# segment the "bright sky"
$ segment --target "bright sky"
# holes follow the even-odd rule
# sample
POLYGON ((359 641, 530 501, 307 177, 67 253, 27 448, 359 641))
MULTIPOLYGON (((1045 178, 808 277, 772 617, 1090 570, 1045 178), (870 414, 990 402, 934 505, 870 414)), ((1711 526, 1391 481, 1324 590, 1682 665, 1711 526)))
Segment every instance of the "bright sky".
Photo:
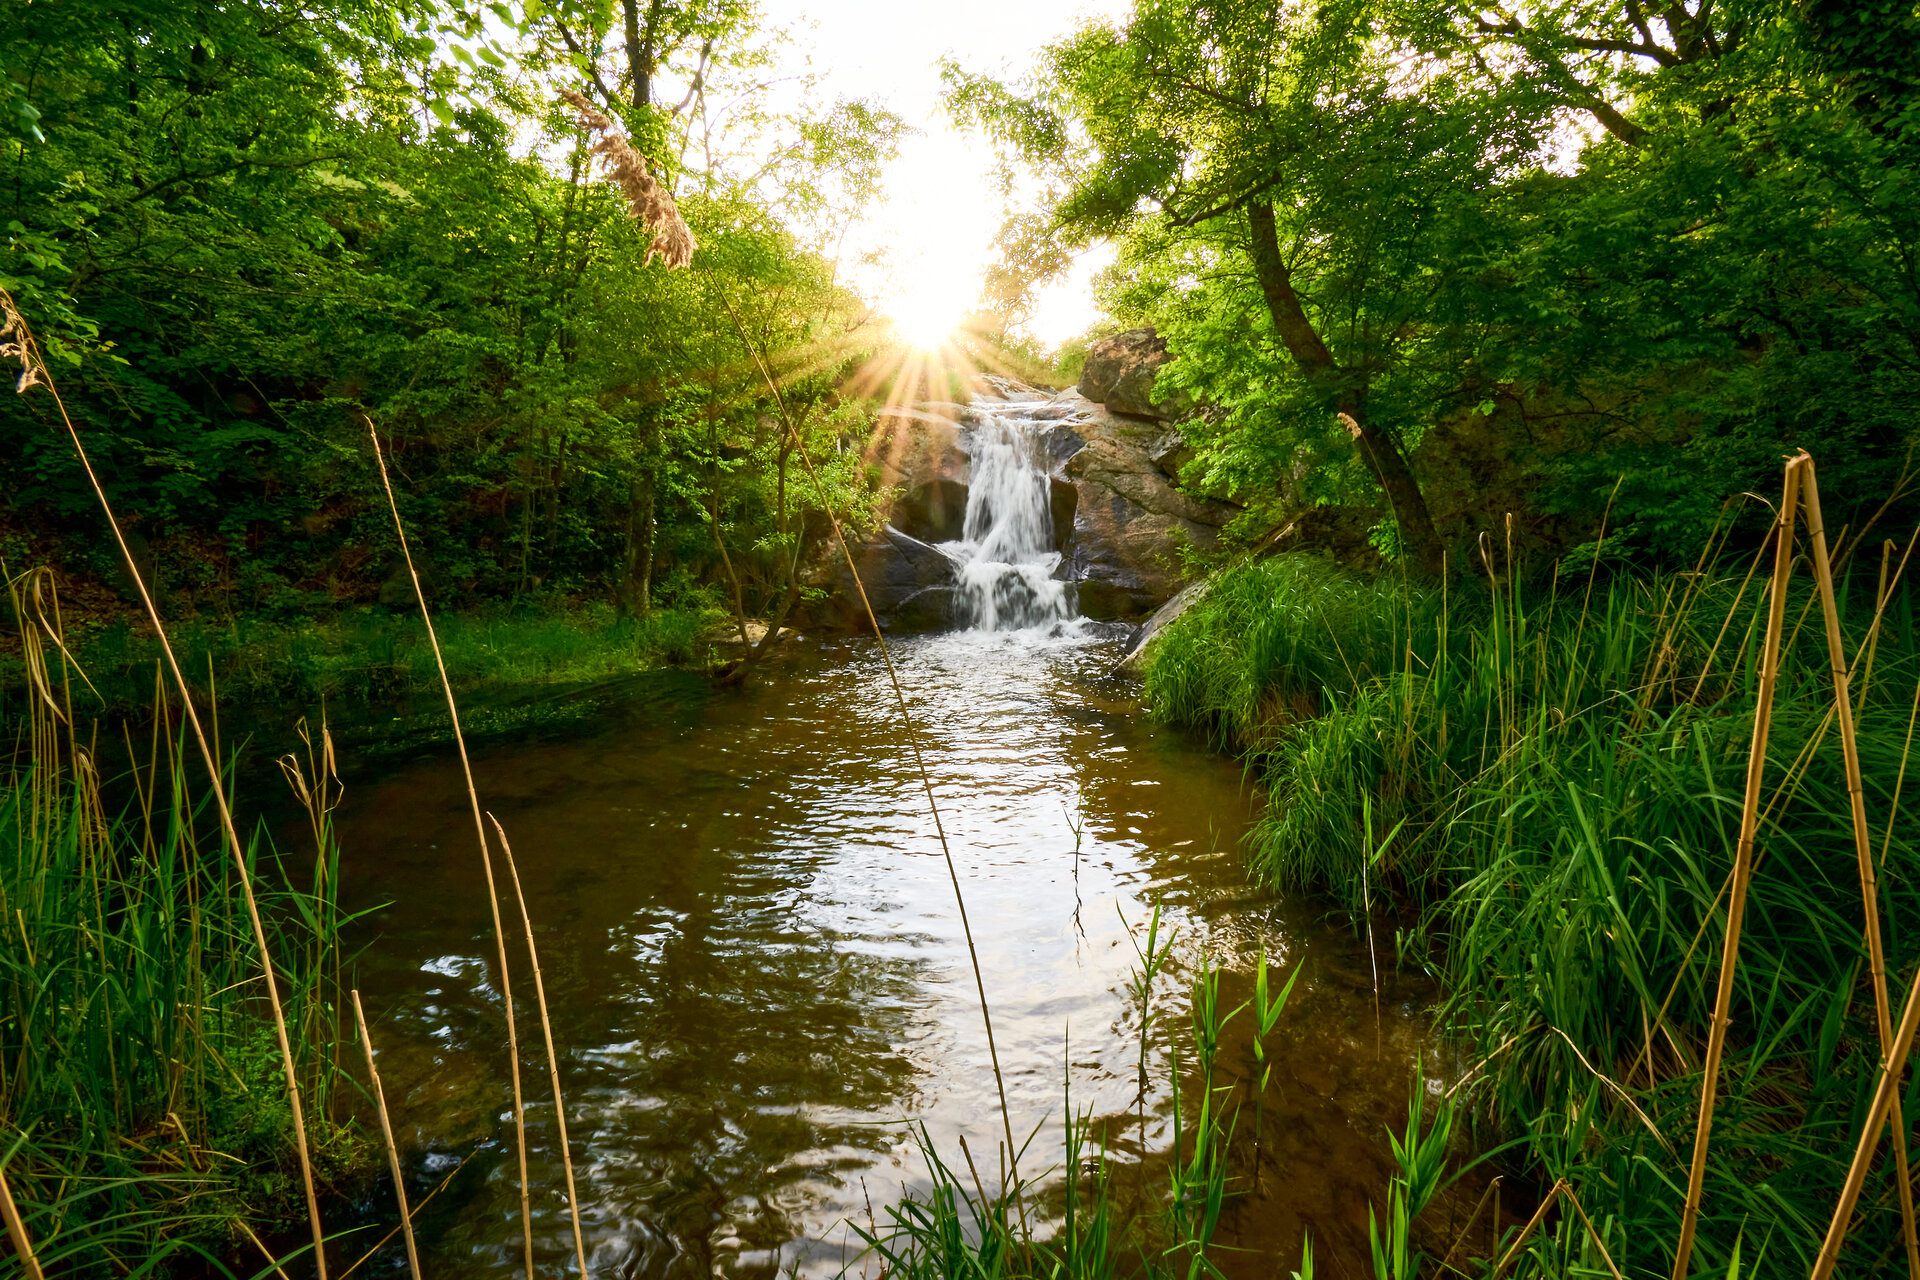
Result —
MULTIPOLYGON (((970 70, 1018 75, 1030 66, 1033 51, 1090 17, 1118 17, 1131 6, 1120 0, 764 0, 765 17, 796 35, 791 54, 796 71, 810 56, 826 97, 864 97, 892 108, 922 132, 906 140, 886 176, 884 203, 847 237, 849 260, 874 247, 889 251, 890 270, 858 282, 916 341, 934 341, 977 304, 983 267, 994 257, 993 239, 1002 219, 991 150, 984 141, 956 130, 941 108, 937 59, 948 55, 970 70)), ((1086 256, 1074 271, 1039 295, 1028 329, 1050 347, 1082 332, 1100 316, 1091 302, 1090 277, 1106 259, 1097 252, 1086 256)))

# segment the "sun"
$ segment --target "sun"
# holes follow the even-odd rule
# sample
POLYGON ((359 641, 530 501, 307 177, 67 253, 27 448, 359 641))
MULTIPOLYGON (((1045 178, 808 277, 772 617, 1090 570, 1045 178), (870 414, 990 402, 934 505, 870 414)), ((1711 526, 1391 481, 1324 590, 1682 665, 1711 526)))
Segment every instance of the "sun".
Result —
POLYGON ((930 295, 906 297, 896 301, 888 310, 895 329, 906 342, 922 350, 936 350, 950 342, 965 313, 965 306, 946 298, 930 295))

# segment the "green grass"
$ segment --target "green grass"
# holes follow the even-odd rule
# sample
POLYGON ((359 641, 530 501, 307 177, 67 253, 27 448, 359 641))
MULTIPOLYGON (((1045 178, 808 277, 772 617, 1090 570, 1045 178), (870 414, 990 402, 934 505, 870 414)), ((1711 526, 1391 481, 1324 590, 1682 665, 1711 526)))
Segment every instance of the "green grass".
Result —
MULTIPOLYGON (((162 727, 123 788, 136 799, 111 812, 102 797, 103 760, 41 701, 26 748, 0 783, 0 1060, 0 1158, 41 1264, 49 1275, 80 1277, 137 1275, 232 1256, 237 1220, 264 1234, 304 1219, 283 1075, 246 910, 203 785, 185 765, 185 740, 162 727)), ((335 1187, 359 1177, 374 1155, 339 1118, 335 1057, 339 926, 332 889, 337 856, 323 822, 312 884, 290 885, 262 836, 246 849, 283 983, 282 991, 320 1175, 335 1187)), ((53 705, 66 701, 60 683, 49 682, 53 705)), ((9 1250, 0 1275, 20 1274, 9 1250)))
MULTIPOLYGON (((170 624, 169 631, 188 677, 205 684, 208 676, 223 706, 287 699, 304 705, 374 703, 440 689, 433 658, 419 614, 370 609, 299 622, 243 618, 225 623, 192 621, 170 624)), ((644 619, 621 619, 609 605, 561 605, 540 611, 455 613, 436 619, 436 630, 456 692, 588 681, 670 665, 692 665, 706 661, 712 648, 706 637, 719 616, 712 609, 658 609, 644 619)), ((153 703, 159 648, 153 639, 120 621, 72 641, 75 658, 94 692, 76 685, 76 703, 82 716, 145 711, 153 703)), ((0 681, 13 699, 25 683, 19 655, 0 657, 0 681)), ((16 700, 10 718, 23 714, 16 700)))
MULTIPOLYGON (((1254 869, 1273 884, 1319 891, 1356 917, 1385 894, 1408 922, 1402 959, 1431 965, 1450 986, 1446 1019, 1482 1070, 1469 1089, 1497 1135, 1522 1137, 1542 1188, 1564 1176, 1626 1275, 1665 1275, 1672 1265, 1700 1088, 1698 1065, 1709 1025, 1754 706, 1764 579, 1743 565, 1697 574, 1523 586, 1504 579, 1437 592, 1363 580, 1309 560, 1278 558, 1234 568, 1166 634, 1149 658, 1146 690, 1155 713, 1241 751, 1273 797, 1248 846, 1254 869)), ((1786 653, 1769 746, 1765 803, 1695 1263, 1696 1273, 1726 1274, 1738 1248, 1745 1275, 1804 1275, 1818 1249, 1871 1092, 1879 1052, 1861 937, 1863 914, 1820 613, 1803 575, 1788 599, 1786 653)), ((1855 686, 1867 810, 1885 841, 1880 902, 1895 993, 1905 992, 1920 941, 1920 824, 1891 822, 1920 671, 1909 586, 1891 592, 1870 675, 1855 686)), ((1842 1264, 1864 1270, 1899 1257, 1890 1158, 1881 1160, 1863 1198, 1842 1264)), ((1537 1236, 1527 1264, 1536 1275, 1607 1274, 1584 1229, 1537 1236)), ((1873 614, 1873 580, 1862 573, 1842 610, 1849 654, 1863 652, 1873 614)), ((1920 1107, 1919 1082, 1907 1092, 1907 1116, 1920 1107)))

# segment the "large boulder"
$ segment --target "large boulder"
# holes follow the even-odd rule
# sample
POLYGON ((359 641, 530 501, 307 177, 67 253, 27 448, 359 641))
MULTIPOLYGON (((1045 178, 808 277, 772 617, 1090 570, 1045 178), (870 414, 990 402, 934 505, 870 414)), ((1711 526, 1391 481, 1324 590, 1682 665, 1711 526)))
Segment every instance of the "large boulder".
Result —
MULTIPOLYGON (((951 561, 936 548, 889 525, 863 542, 855 544, 853 549, 861 587, 882 627, 892 632, 938 630, 952 623, 955 606, 951 561)), ((843 560, 838 562, 827 585, 831 595, 810 612, 811 622, 836 630, 861 630, 867 627, 866 613, 843 560)))
POLYGON ((967 406, 949 403, 928 403, 913 408, 893 407, 882 413, 867 451, 868 462, 877 470, 880 485, 899 494, 886 516, 895 528, 922 542, 932 543, 960 538, 964 521, 970 462, 965 436, 977 413, 967 406))
POLYGON ((1144 674, 1151 650, 1170 624, 1203 599, 1210 589, 1214 579, 1202 578, 1189 584, 1156 610, 1132 631, 1114 670, 1136 675, 1144 674))
POLYGON ((1187 579, 1183 549, 1210 550, 1217 544, 1219 529, 1238 512, 1232 505, 1180 491, 1155 459, 1163 453, 1167 432, 1156 423, 1116 415, 1072 389, 1053 400, 1071 411, 1044 439, 1057 478, 1072 486, 1075 496, 1071 538, 1064 549, 1063 574, 1076 583, 1080 610, 1091 618, 1126 618, 1148 614, 1173 596, 1187 579))
POLYGON ((1152 399, 1153 384, 1158 371, 1170 358, 1166 345, 1151 326, 1127 331, 1089 345, 1078 388, 1082 395, 1116 413, 1169 421, 1179 416, 1180 406, 1170 398, 1152 399))

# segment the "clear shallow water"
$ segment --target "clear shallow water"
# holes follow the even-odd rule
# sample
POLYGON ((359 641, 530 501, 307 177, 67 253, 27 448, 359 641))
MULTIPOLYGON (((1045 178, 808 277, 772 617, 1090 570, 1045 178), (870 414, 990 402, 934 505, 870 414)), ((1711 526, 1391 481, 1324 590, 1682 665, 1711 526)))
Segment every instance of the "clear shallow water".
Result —
MULTIPOLYGON (((955 1160, 964 1134, 989 1180, 1001 1129, 980 1017, 948 878, 880 659, 871 642, 803 643, 751 690, 647 700, 575 740, 498 747, 475 756, 480 797, 510 834, 538 935, 595 1275, 649 1277, 832 1271, 859 1251, 846 1229, 925 1180, 910 1121, 955 1160)), ((1179 1003, 1201 950, 1227 966, 1230 1003, 1244 998, 1261 947, 1280 971, 1306 968, 1275 1038, 1259 1189, 1234 1198, 1221 1237, 1230 1274, 1284 1275, 1310 1225, 1324 1275, 1359 1274, 1368 1200, 1382 1198, 1389 1166, 1383 1126, 1398 1124, 1426 1036, 1420 1013, 1431 993, 1385 973, 1378 1024, 1366 945, 1248 884, 1237 844, 1254 807, 1237 767, 1138 717, 1128 687, 1103 677, 1113 646, 1067 633, 962 633, 894 642, 968 901, 1017 1133, 1044 1125, 1021 1169, 1029 1178, 1058 1163, 1063 1080, 1070 1071, 1075 1109, 1122 1117, 1136 1106, 1137 1012, 1126 993, 1133 945, 1158 899, 1181 936, 1162 995, 1179 1003)), ((358 969, 416 1200, 453 1175, 417 1220, 433 1275, 516 1276, 520 1252, 505 1043, 484 894, 458 762, 449 755, 413 763, 351 790, 337 818, 354 905, 393 904, 361 928, 358 969)), ((550 1097, 522 947, 513 979, 524 1056, 539 1259, 548 1275, 572 1265, 550 1097)), ((1148 1106, 1148 1153, 1164 1148, 1169 1098, 1157 1067, 1148 1106)), ((1138 1119, 1119 1129, 1119 1157, 1138 1158, 1138 1119)), ((1232 1037, 1228 1063, 1252 1067, 1245 1040, 1232 1037)), ((405 1266, 396 1247, 378 1265, 405 1266)))

